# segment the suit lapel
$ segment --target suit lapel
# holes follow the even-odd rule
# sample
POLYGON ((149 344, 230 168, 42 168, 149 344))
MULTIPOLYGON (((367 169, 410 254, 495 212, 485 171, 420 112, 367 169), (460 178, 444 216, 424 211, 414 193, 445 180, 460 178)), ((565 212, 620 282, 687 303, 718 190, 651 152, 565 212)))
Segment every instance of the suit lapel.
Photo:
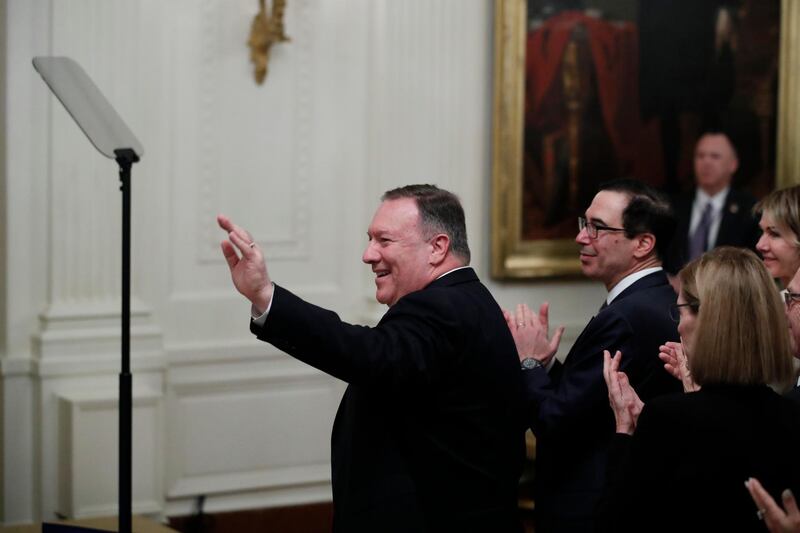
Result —
POLYGON ((740 211, 742 208, 734 190, 732 188, 728 193, 725 203, 723 207, 721 220, 715 245, 725 244, 734 240, 732 234, 739 231, 738 222, 741 216, 740 211))
POLYGON ((575 348, 580 345, 580 342, 588 330, 591 323, 602 314, 610 311, 616 303, 638 291, 653 287, 670 284, 664 271, 662 270, 648 275, 638 280, 617 296, 610 304, 601 306, 597 315, 593 316, 576 339, 572 347, 566 357, 564 364, 568 364, 570 360, 570 355, 575 348))

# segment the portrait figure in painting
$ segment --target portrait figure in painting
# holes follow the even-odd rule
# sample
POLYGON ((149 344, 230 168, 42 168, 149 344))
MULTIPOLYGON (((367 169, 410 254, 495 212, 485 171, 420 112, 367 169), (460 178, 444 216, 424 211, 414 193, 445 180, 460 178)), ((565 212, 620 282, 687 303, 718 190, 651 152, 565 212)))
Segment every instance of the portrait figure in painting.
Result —
POLYGON ((735 183, 760 197, 774 185, 777 88, 780 16, 780 0, 528 0, 525 52, 525 93, 521 239, 572 239, 577 232, 576 219, 583 212, 600 182, 619 177, 634 177, 673 194, 693 187, 692 165, 694 146, 704 129, 725 129, 738 149, 740 164, 735 183))

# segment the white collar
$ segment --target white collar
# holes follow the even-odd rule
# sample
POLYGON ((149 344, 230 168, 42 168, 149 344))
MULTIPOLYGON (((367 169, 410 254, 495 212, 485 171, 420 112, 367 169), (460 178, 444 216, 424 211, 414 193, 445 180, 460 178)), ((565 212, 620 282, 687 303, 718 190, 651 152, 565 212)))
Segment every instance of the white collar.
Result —
POLYGON ((729 191, 730 187, 729 185, 715 195, 711 196, 701 189, 697 187, 695 199, 695 206, 699 209, 703 209, 707 203, 711 203, 715 213, 721 211, 723 207, 729 191))
POLYGON ((606 304, 610 305, 614 299, 626 289, 637 281, 650 274, 663 270, 661 266, 653 267, 640 270, 630 274, 618 282, 609 292, 606 299, 606 304))
POLYGON ((449 274, 458 270, 465 269, 471 267, 469 265, 465 265, 463 266, 454 268, 442 274, 436 278, 437 280, 449 274))

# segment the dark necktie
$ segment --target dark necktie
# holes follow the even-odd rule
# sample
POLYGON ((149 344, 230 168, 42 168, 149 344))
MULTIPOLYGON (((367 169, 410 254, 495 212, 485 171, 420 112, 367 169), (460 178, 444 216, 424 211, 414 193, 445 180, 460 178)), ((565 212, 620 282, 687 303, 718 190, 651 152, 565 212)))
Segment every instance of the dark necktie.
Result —
POLYGON ((713 216, 713 209, 710 201, 708 202, 704 209, 700 220, 694 232, 691 236, 689 244, 689 259, 691 260, 703 254, 708 247, 709 230, 711 226, 713 216))

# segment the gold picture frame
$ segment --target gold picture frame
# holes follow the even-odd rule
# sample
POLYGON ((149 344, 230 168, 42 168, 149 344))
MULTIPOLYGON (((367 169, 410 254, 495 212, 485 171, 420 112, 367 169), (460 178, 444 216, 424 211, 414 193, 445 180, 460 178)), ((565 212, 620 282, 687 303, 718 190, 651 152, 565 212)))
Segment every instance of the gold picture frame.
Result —
MULTIPOLYGON (((549 239, 527 240, 522 236, 525 81, 525 44, 527 32, 527 0, 495 0, 494 23, 494 84, 492 156, 492 276, 496 279, 542 279, 558 277, 574 277, 580 274, 577 246, 572 239, 549 239)), ((781 0, 780 55, 779 61, 775 177, 775 184, 777 188, 800 183, 800 129, 795 124, 800 108, 800 79, 797 74, 800 58, 800 2, 781 0)))

